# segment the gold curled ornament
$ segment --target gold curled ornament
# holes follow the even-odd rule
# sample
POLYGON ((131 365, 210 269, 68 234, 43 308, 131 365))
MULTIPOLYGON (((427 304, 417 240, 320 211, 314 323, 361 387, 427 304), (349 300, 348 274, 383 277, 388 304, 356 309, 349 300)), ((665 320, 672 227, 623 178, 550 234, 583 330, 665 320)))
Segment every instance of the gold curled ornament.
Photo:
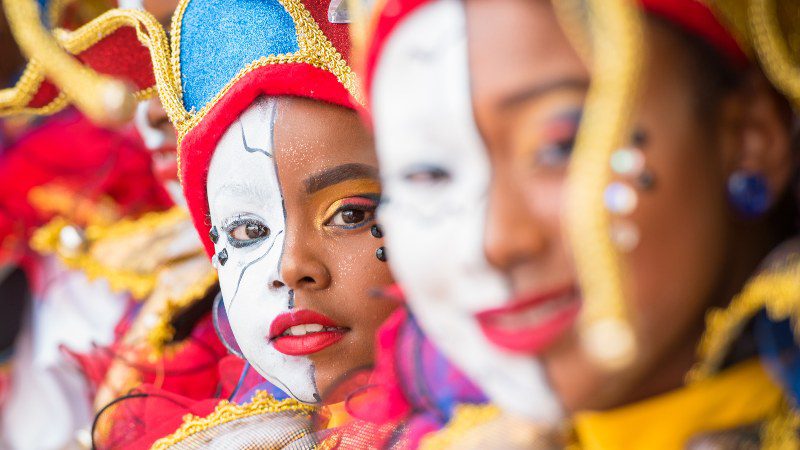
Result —
POLYGON ((43 75, 61 89, 65 96, 92 120, 97 123, 112 125, 124 123, 132 117, 135 102, 131 91, 123 82, 112 77, 98 74, 76 60, 64 50, 41 22, 41 11, 35 0, 3 0, 3 5, 11 32, 25 57, 35 63, 35 67, 41 69, 43 75))
POLYGON ((639 69, 642 59, 642 22, 637 5, 629 0, 586 0, 592 56, 592 83, 588 93, 583 117, 567 177, 566 233, 570 241, 584 300, 580 325, 581 341, 588 354, 602 367, 612 370, 626 366, 635 358, 637 345, 633 329, 628 319, 619 256, 611 241, 609 212, 605 208, 603 193, 611 178, 609 162, 612 153, 624 140, 637 90, 639 69))

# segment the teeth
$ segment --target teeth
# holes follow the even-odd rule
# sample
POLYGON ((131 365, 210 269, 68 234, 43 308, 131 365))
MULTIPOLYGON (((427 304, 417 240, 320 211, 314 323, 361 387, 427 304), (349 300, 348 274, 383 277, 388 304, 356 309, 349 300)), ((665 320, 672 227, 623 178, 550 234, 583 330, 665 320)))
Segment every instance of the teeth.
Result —
POLYGON ((289 336, 302 336, 307 334, 312 333, 320 332, 324 330, 329 331, 335 329, 335 328, 328 329, 319 324, 302 324, 304 325, 299 325, 288 328, 282 335, 289 336))

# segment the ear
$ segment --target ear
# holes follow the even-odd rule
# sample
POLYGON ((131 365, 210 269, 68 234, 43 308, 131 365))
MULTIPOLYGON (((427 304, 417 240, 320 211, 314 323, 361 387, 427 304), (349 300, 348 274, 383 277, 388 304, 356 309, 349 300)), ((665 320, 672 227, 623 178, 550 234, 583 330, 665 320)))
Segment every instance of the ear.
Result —
POLYGON ((762 175, 766 180, 772 199, 779 199, 788 187, 795 169, 795 157, 792 146, 792 130, 793 114, 785 99, 776 92, 761 71, 755 69, 746 76, 742 90, 740 141, 738 158, 734 163, 734 170, 741 170, 762 175))
POLYGON ((723 154, 728 172, 743 171, 763 176, 769 189, 772 199, 779 199, 788 187, 795 169, 795 157, 792 146, 792 130, 793 114, 786 99, 777 93, 761 71, 756 68, 747 73, 737 94, 730 97, 722 103, 722 119, 731 126, 725 127, 732 132, 725 134, 731 139, 722 147, 728 150, 723 154))

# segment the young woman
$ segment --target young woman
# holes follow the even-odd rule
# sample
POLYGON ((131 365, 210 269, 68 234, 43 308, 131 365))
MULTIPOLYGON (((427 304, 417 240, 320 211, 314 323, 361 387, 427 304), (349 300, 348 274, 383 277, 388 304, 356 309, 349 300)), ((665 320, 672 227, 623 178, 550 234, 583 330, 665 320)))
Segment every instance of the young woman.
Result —
MULTIPOLYGON (((783 421, 783 395, 755 358, 746 322, 766 301, 797 303, 796 291, 755 278, 759 291, 747 288, 736 296, 770 251, 795 233, 795 200, 790 182, 796 168, 791 141, 794 112, 757 65, 743 55, 755 41, 733 39, 747 32, 757 37, 765 31, 725 28, 731 18, 695 0, 639 2, 644 13, 642 73, 627 138, 607 161, 614 174, 605 193, 614 246, 621 256, 628 321, 638 350, 632 363, 612 372, 597 364, 579 338, 578 313, 590 303, 575 264, 576 243, 563 233, 567 171, 590 86, 598 78, 573 45, 591 34, 575 32, 581 20, 559 22, 554 5, 546 1, 442 1, 393 3, 379 17, 367 61, 367 79, 387 202, 380 212, 396 274, 424 330, 503 408, 512 412, 551 405, 551 397, 510 397, 489 389, 488 373, 514 372, 512 366, 489 365, 448 337, 447 320, 473 332, 473 341, 487 341, 497 355, 536 355, 570 423, 568 438, 579 448, 680 448, 711 443, 763 441, 791 445, 791 421, 783 421), (460 282, 469 283, 479 267, 493 272, 506 291, 485 289, 482 299, 443 288, 420 261, 429 261, 460 282), (707 333, 701 350, 716 349, 692 372, 702 334, 707 333), (423 225, 438 235, 416 246, 423 225), (707 312, 731 305, 708 323, 704 321, 707 312), (445 320, 434 312, 435 306, 453 311, 445 320), (568 38, 561 23, 570 23, 573 34, 568 38), (436 40, 420 32, 435 29, 436 40)), ((778 2, 781 30, 796 30, 797 5, 778 2)), ((543 408, 536 419, 557 424, 556 408, 543 408)), ((792 266, 785 255, 770 268, 780 274, 792 266)), ((617 345, 610 337, 600 337, 592 347, 617 345)), ((494 437, 512 438, 506 426, 494 437)), ((614 34, 602 28, 595 39, 614 34)), ((596 264, 581 271, 604 270, 596 264)), ((448 436, 465 435, 460 427, 448 436)))
MULTIPOLYGON (((392 282, 375 213, 381 193, 372 139, 355 111, 360 100, 355 77, 348 65, 349 35, 345 24, 328 21, 328 2, 299 1, 215 2, 195 0, 180 3, 173 21, 171 52, 167 49, 165 33, 146 13, 118 11, 98 20, 120 17, 146 31, 161 100, 178 132, 180 174, 188 207, 220 280, 221 296, 214 314, 228 347, 247 360, 244 372, 222 363, 221 397, 235 400, 231 403, 214 400, 195 402, 149 388, 137 389, 102 413, 93 433, 100 447, 147 448, 160 438, 157 448, 198 439, 235 440, 243 435, 218 432, 225 427, 256 426, 263 434, 250 435, 257 443, 278 439, 286 443, 299 437, 298 428, 308 435, 310 405, 325 406, 328 428, 346 419, 345 411, 330 404, 341 401, 342 383, 351 381, 372 363, 375 330, 396 306, 371 294, 392 282), (220 414, 225 411, 218 428, 200 426, 220 414), (185 412, 198 416, 181 425, 185 412), (279 425, 264 425, 274 419, 279 425)), ((141 54, 142 43, 124 25, 110 45, 133 57, 141 54)), ((135 72, 131 78, 146 79, 147 64, 138 61, 121 69, 135 72)))

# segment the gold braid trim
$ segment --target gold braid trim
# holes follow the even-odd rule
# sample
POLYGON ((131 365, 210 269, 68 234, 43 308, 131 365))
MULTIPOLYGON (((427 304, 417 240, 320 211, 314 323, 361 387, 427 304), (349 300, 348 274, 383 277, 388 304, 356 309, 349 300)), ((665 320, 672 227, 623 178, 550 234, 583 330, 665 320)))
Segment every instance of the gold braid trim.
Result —
MULTIPOLYGON (((72 55, 77 55, 81 53, 123 27, 132 27, 136 30, 139 41, 148 48, 167 48, 166 36, 158 22, 146 12, 135 10, 122 10, 117 9, 108 11, 72 32, 62 29, 53 30, 53 37, 60 46, 72 55)), ((71 102, 63 91, 47 105, 40 107, 29 107, 28 104, 45 80, 45 68, 35 59, 31 59, 20 80, 15 87, 0 91, 0 115, 23 114, 32 114, 47 115, 55 113, 67 106, 71 102)), ((152 86, 131 94, 137 101, 152 97, 156 92, 156 87, 152 86)))
MULTIPOLYGON (((751 33, 754 47, 759 57, 762 67, 767 75, 778 89, 782 91, 793 103, 796 107, 800 108, 800 68, 792 56, 792 52, 782 32, 777 16, 778 12, 775 0, 751 0, 748 11, 750 18, 751 33)), ((800 49, 793 49, 796 54, 800 49)), ((792 24, 799 27, 800 24, 792 24)))
POLYGON ((696 382, 707 378, 715 373, 721 364, 731 345, 747 322, 760 310, 766 308, 770 319, 778 321, 792 318, 795 334, 800 333, 800 255, 791 255, 788 264, 780 269, 760 274, 747 283, 741 292, 732 299, 727 308, 710 310, 706 317, 706 328, 698 348, 699 361, 687 376, 687 382, 696 382))
POLYGON ((213 412, 204 418, 189 414, 183 418, 183 423, 176 432, 157 441, 152 445, 151 450, 165 450, 197 433, 201 432, 216 426, 240 419, 257 415, 284 412, 295 412, 308 415, 312 414, 316 408, 310 405, 303 404, 293 399, 277 400, 265 391, 258 391, 254 396, 251 402, 241 405, 224 400, 220 402, 213 412))
POLYGON ((463 439, 465 434, 477 427, 490 422, 500 417, 501 411, 496 406, 489 404, 484 405, 466 404, 461 404, 456 406, 452 416, 448 423, 439 431, 426 435, 420 440, 419 450, 433 450, 453 448, 458 448, 457 444, 463 439))
MULTIPOLYGON (((164 67, 158 69, 165 82, 159 81, 158 86, 160 95, 167 111, 178 132, 179 145, 185 135, 198 124, 222 97, 241 79, 249 73, 263 66, 275 64, 304 63, 332 73, 358 103, 363 105, 363 98, 357 77, 343 57, 323 32, 300 0, 278 0, 291 16, 295 24, 298 41, 299 51, 292 53, 266 56, 252 62, 241 70, 204 106, 197 112, 187 112, 183 106, 180 67, 180 47, 182 18, 190 0, 182 0, 173 18, 171 35, 172 41, 171 70, 164 67), (170 80, 166 80, 168 72, 170 80)), ((178 168, 181 175, 180 151, 179 151, 178 168)))
MULTIPOLYGON (((119 292, 129 292, 135 298, 140 300, 146 298, 154 289, 158 280, 157 273, 144 273, 110 267, 95 259, 87 249, 72 251, 61 248, 60 235, 62 229, 70 224, 64 218, 56 217, 43 227, 35 231, 30 240, 31 248, 43 254, 56 254, 66 266, 83 271, 90 280, 99 278, 107 280, 112 290, 119 292)), ((151 212, 138 219, 125 219, 109 226, 90 225, 86 228, 84 235, 88 244, 101 240, 112 238, 117 238, 184 220, 187 213, 180 207, 175 207, 166 212, 151 212)))
POLYGON ((611 370, 629 364, 636 355, 636 341, 628 320, 619 259, 611 240, 609 212, 605 209, 604 191, 611 178, 609 162, 611 153, 624 141, 637 89, 639 68, 641 64, 643 33, 637 5, 627 0, 587 0, 590 9, 589 22, 593 36, 593 49, 592 84, 587 95, 584 117, 579 131, 567 178, 566 230, 574 253, 577 271, 585 298, 580 327, 581 340, 588 353, 601 365, 611 370))
MULTIPOLYGON (((173 339, 175 334, 175 330, 171 323, 176 314, 202 297, 217 283, 217 274, 215 270, 210 270, 208 274, 196 283, 193 283, 191 288, 186 291, 179 297, 169 299, 162 311, 159 312, 146 336, 146 343, 150 351, 148 357, 151 362, 164 355, 165 350, 179 350, 178 346, 167 346, 173 339)), ((176 352, 168 351, 167 357, 173 356, 176 352)))
POLYGON ((41 14, 38 4, 33 0, 3 0, 3 5, 11 31, 23 54, 28 58, 37 61, 44 74, 74 102, 76 106, 95 122, 106 124, 113 124, 126 121, 133 113, 133 98, 124 83, 111 77, 98 74, 76 60, 63 49, 41 22, 40 18, 41 14))
POLYGON ((798 439, 798 431, 800 428, 800 417, 789 405, 785 405, 781 412, 770 418, 763 424, 760 432, 762 444, 762 450, 795 450, 800 448, 800 439, 798 439))

